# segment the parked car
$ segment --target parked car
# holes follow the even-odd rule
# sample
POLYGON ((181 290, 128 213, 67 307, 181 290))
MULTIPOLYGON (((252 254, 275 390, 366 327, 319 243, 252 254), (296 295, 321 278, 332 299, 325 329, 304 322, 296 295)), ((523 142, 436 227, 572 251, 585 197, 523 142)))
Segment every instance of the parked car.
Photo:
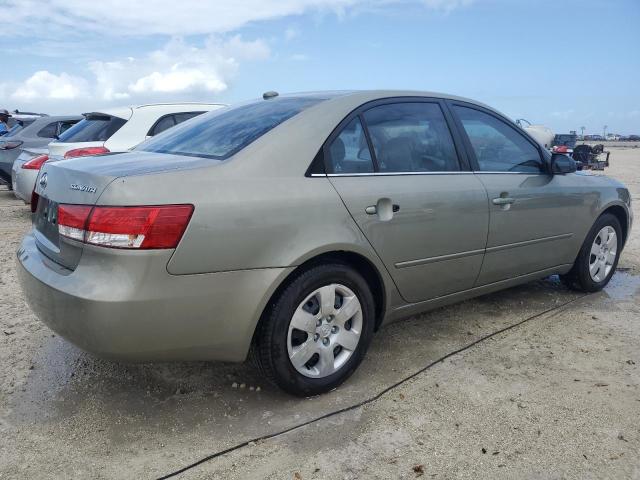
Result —
POLYGON ((42 165, 48 158, 48 147, 42 148, 29 148, 23 149, 17 159, 14 161, 12 169, 12 186, 14 193, 17 198, 22 200, 27 204, 31 204, 32 195, 39 172, 42 165))
POLYGON ((49 161, 55 161, 64 158, 101 154, 111 152, 121 152, 126 151, 147 139, 171 127, 205 112, 225 107, 221 104, 181 103, 175 104, 152 104, 113 109, 84 114, 84 119, 75 126, 69 130, 56 141, 49 144, 49 161))
POLYGON ((30 148, 41 148, 57 138, 61 134, 81 120, 82 116, 45 116, 37 117, 33 122, 22 128, 13 130, 0 139, 0 177, 6 183, 12 186, 12 169, 14 162, 19 156, 23 149, 30 148))
POLYGON ((552 155, 513 122, 489 107, 458 97, 403 91, 373 91, 274 96, 206 114, 157 136, 128 153, 44 164, 36 192, 40 197, 32 231, 26 235, 18 252, 19 276, 27 301, 42 321, 64 337, 84 349, 109 358, 141 361, 204 360, 242 361, 250 354, 266 378, 295 395, 315 395, 337 387, 359 366, 375 332, 385 323, 444 305, 558 273, 570 286, 589 292, 601 290, 612 277, 632 223, 630 192, 619 182, 606 177, 576 173, 575 163, 565 155, 552 155))
POLYGON ((162 104, 142 105, 85 114, 83 120, 64 134, 56 141, 48 144, 48 152, 26 151, 22 159, 26 163, 14 166, 17 189, 17 196, 27 203, 31 202, 33 188, 43 162, 52 162, 67 158, 96 155, 111 152, 120 152, 128 150, 145 140, 165 130, 208 111, 223 108, 223 104, 207 104, 183 103, 181 104, 162 104), (38 153, 38 158, 34 158, 33 152, 38 153))

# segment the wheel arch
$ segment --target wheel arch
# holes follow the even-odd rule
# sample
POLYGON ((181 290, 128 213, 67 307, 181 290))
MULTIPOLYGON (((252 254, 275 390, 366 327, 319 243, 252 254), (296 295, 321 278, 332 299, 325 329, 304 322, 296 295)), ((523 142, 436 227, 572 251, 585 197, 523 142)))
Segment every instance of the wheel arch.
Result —
POLYGON ((388 291, 381 271, 366 255, 351 250, 337 249, 316 254, 304 260, 294 269, 285 276, 273 292, 266 303, 255 327, 251 344, 255 344, 255 339, 274 301, 297 275, 316 265, 331 262, 337 262, 350 266, 361 274, 371 289, 374 300, 375 320, 374 330, 378 330, 385 316, 388 301, 387 296, 388 291))
POLYGON ((606 207, 600 214, 598 218, 603 215, 608 213, 613 215, 617 218, 620 223, 622 229, 623 239, 622 245, 624 245, 628 237, 630 227, 629 222, 629 217, 626 208, 623 206, 618 204, 614 204, 606 207))

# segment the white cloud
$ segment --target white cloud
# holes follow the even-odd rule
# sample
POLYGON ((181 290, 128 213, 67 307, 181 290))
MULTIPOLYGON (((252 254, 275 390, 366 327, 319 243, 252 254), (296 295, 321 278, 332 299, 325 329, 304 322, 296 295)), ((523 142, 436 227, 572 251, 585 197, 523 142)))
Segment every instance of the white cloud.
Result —
POLYGON ((246 41, 237 35, 229 38, 210 37, 202 47, 196 47, 179 38, 172 39, 161 49, 152 52, 143 58, 134 58, 130 57, 123 61, 103 62, 99 61, 91 62, 90 67, 96 79, 96 95, 105 100, 122 99, 137 95, 176 94, 199 92, 216 94, 227 90, 229 82, 237 73, 241 61, 266 60, 270 55, 270 50, 267 44, 261 40, 246 41))
POLYGON ((51 73, 45 70, 41 70, 36 72, 16 89, 11 96, 14 100, 31 101, 37 99, 60 100, 72 100, 88 96, 88 83, 83 78, 70 75, 64 72, 58 75, 51 73))
POLYGON ((289 41, 299 36, 300 32, 298 28, 294 27, 289 27, 285 30, 284 34, 285 40, 289 41))
POLYGON ((29 103, 36 103, 43 100, 64 100, 92 98, 103 104, 135 99, 167 98, 167 95, 181 95, 216 94, 225 91, 237 73, 241 61, 252 61, 268 59, 270 55, 269 46, 262 40, 245 41, 238 35, 227 38, 212 36, 200 47, 190 44, 179 38, 172 39, 163 48, 153 51, 141 58, 130 57, 113 61, 92 61, 87 64, 87 78, 70 75, 66 73, 55 74, 45 70, 38 71, 19 85, 0 84, 0 92, 12 91, 9 97, 14 100, 29 103))
POLYGON ((303 62, 301 61, 306 61, 309 59, 308 55, 299 53, 291 55, 290 59, 294 61, 298 61, 303 62))
POLYGON ((332 12, 340 16, 352 9, 364 7, 384 7, 395 4, 420 3, 427 8, 446 12, 469 5, 474 0, 247 0, 235 2, 191 0, 183 0, 177 4, 172 0, 105 0, 97 1, 75 0, 49 0, 45 3, 40 0, 4 0, 0 13, 0 22, 5 28, 4 33, 22 34, 65 31, 69 35, 83 31, 97 31, 109 36, 180 35, 208 34, 229 32, 251 23, 311 12, 332 12))
POLYGON ((439 10, 449 12, 455 9, 470 6, 475 0, 421 0, 427 7, 435 10, 439 10))

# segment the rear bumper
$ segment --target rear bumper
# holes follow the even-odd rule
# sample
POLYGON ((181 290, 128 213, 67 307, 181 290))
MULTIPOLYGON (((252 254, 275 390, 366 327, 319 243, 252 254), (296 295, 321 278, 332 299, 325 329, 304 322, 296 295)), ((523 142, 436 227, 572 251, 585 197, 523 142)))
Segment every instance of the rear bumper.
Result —
POLYGON ((19 154, 21 150, 19 149, 11 149, 9 150, 4 150, 0 151, 0 178, 2 182, 11 185, 11 172, 14 160, 16 159, 19 154))
POLYGON ((40 320, 61 336, 83 349, 102 357, 130 361, 206 360, 241 361, 246 358, 255 327, 263 309, 278 283, 291 270, 278 268, 191 275, 170 275, 165 269, 172 252, 165 250, 137 252, 86 246, 80 263, 74 271, 67 270, 52 262, 39 251, 32 234, 27 234, 18 252, 19 279, 28 303, 40 320))

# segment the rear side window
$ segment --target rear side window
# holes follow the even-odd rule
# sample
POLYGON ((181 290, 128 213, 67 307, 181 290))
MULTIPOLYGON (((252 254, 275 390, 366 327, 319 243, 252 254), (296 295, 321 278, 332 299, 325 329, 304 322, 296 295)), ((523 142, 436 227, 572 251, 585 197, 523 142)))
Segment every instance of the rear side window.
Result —
POLYGON ((152 128, 148 135, 152 136, 156 135, 176 125, 174 115, 167 115, 160 118, 152 128))
POLYGON ((440 106, 436 103, 416 102, 414 103, 398 103, 381 105, 365 111, 363 115, 369 132, 380 172, 443 172, 460 170, 454 143, 440 106))
POLYGON ((37 136, 45 138, 53 138, 56 136, 57 132, 57 122, 53 122, 48 124, 38 131, 37 136))
POLYGON ((85 118, 59 136, 59 141, 67 143, 84 142, 89 142, 106 141, 127 122, 120 117, 105 115, 87 115, 85 118))
POLYGON ((139 149, 145 151, 201 157, 223 160, 233 155, 281 123, 323 100, 316 98, 289 98, 285 97, 259 101, 234 107, 217 110, 203 115, 188 124, 180 125, 142 144, 139 149))
POLYGON ((475 109, 455 105, 454 110, 461 122, 470 142, 476 157, 480 171, 501 172, 539 173, 545 171, 538 149, 521 134, 504 122, 493 116, 475 109))
POLYGON ((178 124, 195 117, 204 113, 206 113, 204 111, 200 111, 198 112, 190 112, 178 113, 174 115, 174 117, 176 124, 178 124))
POLYGON ((328 152, 328 157, 330 173, 370 173, 374 171, 372 160, 362 125, 359 117, 355 117, 349 123, 329 145, 328 152))
POLYGON ((60 135, 66 131, 78 122, 76 121, 62 121, 64 122, 60 122, 59 132, 58 135, 60 135))

